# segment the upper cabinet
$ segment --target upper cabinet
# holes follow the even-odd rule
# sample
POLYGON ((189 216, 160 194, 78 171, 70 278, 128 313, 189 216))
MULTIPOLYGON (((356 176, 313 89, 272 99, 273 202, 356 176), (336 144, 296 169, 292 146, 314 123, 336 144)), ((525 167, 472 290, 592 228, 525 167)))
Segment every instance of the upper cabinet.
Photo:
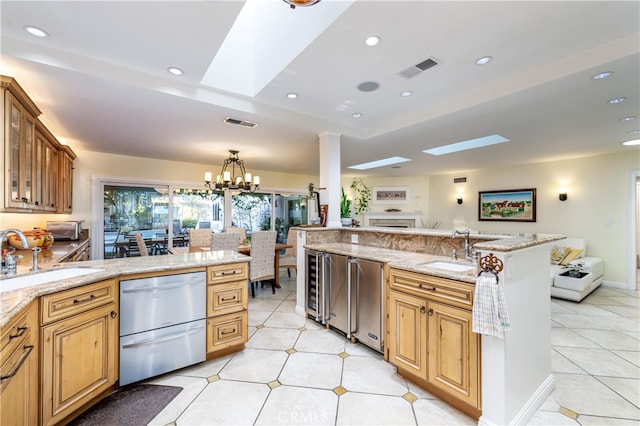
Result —
POLYGON ((4 119, 3 145, 5 149, 0 155, 4 155, 4 183, 0 188, 3 193, 1 211, 8 212, 27 212, 72 213, 73 170, 73 162, 76 157, 70 148, 59 143, 55 137, 39 120, 40 111, 16 81, 12 77, 0 76, 0 83, 3 95, 4 119))

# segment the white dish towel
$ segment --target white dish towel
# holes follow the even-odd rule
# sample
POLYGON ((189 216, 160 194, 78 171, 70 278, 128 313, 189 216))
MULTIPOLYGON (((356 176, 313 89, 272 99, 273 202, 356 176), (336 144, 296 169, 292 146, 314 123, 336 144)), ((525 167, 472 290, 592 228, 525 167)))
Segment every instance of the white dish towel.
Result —
POLYGON ((472 310, 472 330, 476 333, 493 336, 500 338, 504 338, 504 332, 510 330, 510 321, 502 285, 499 282, 497 275, 487 272, 481 272, 476 281, 474 302, 472 310))

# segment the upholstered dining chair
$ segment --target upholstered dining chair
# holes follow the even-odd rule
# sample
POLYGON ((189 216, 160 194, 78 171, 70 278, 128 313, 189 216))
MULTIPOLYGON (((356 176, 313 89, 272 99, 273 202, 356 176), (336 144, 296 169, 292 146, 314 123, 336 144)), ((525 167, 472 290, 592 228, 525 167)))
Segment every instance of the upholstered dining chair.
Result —
POLYGON ((297 269, 297 263, 296 259, 297 255, 297 231, 291 228, 290 227, 287 234, 286 243, 287 245, 291 245, 293 247, 285 249, 285 253, 280 255, 279 262, 279 268, 287 268, 289 279, 291 276, 291 269, 297 269))
POLYGON ((243 243, 246 239, 246 232, 245 228, 233 227, 226 227, 224 230, 225 233, 236 233, 238 236, 239 240, 239 244, 243 243))
POLYGON ((256 283, 267 281, 271 281, 272 291, 275 295, 275 281, 274 262, 275 248, 277 233, 276 231, 257 231, 252 233, 251 244, 251 259, 249 265, 249 280, 251 287, 251 292, 252 298, 255 298, 255 287, 256 283))
POLYGON ((239 239, 238 235, 235 233, 212 233, 212 242, 211 246, 212 250, 225 250, 238 251, 239 239))
POLYGON ((209 229, 189 229, 189 245, 192 247, 211 247, 212 241, 212 231, 209 229))
POLYGON ((142 256, 149 256, 149 254, 148 249, 143 237, 140 233, 135 233, 135 240, 141 257, 142 256))

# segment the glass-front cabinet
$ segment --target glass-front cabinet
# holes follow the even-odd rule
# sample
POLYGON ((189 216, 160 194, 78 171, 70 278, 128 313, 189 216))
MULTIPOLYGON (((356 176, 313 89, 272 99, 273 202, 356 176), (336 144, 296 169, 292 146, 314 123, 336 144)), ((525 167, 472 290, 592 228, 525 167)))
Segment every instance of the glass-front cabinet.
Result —
POLYGON ((2 211, 14 211, 64 213, 71 213, 72 201, 73 161, 76 157, 70 148, 59 143, 55 137, 39 120, 40 110, 12 77, 0 76, 4 107, 4 177, 2 211))

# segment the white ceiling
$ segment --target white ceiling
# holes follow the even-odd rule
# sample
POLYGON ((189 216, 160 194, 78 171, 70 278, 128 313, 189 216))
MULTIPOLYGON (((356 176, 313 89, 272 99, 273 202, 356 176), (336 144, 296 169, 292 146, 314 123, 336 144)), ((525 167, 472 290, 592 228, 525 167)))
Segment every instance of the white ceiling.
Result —
POLYGON ((266 9, 254 15, 253 40, 244 47, 226 51, 226 62, 248 88, 267 83, 254 97, 200 83, 246 2, 242 1, 67 1, 1 1, 1 73, 15 77, 44 113, 40 118, 61 141, 74 149, 209 164, 215 172, 230 149, 237 149, 249 169, 318 174, 318 135, 326 131, 341 134, 341 165, 344 174, 404 176, 448 173, 625 151, 639 156, 638 147, 623 147, 620 142, 639 137, 628 133, 640 127, 640 1, 497 1, 426 1, 324 0, 313 7, 291 9, 280 0, 259 0, 261 8, 271 8, 284 21, 265 33, 263 27, 276 21, 266 9), (497 133, 511 139, 510 143, 436 157, 420 152, 424 149, 497 133), (346 166, 393 156, 411 158, 399 168, 384 167, 357 173, 346 166), (429 57, 440 64, 408 80, 397 74, 429 57), (254 130, 222 123, 227 116, 260 124, 254 130), (22 26, 35 24, 51 35, 43 40, 29 35, 22 26), (367 93, 358 91, 356 85, 366 81, 379 82, 379 90, 367 93), (363 45, 365 36, 378 34, 383 40, 376 48, 363 45), (486 66, 475 65, 475 59, 489 54, 495 59, 486 66), (602 71, 613 71, 613 76, 597 82, 590 77, 602 71), (185 70, 178 78, 165 70, 172 65, 185 70), (624 96, 627 101, 609 106, 607 99, 624 96), (287 99, 287 92, 299 93, 299 99, 287 99), (624 116, 637 116, 635 121, 619 122, 624 116), (326 22, 326 30, 316 29, 314 24, 326 22), (399 96, 405 90, 414 91, 409 98, 399 96))

